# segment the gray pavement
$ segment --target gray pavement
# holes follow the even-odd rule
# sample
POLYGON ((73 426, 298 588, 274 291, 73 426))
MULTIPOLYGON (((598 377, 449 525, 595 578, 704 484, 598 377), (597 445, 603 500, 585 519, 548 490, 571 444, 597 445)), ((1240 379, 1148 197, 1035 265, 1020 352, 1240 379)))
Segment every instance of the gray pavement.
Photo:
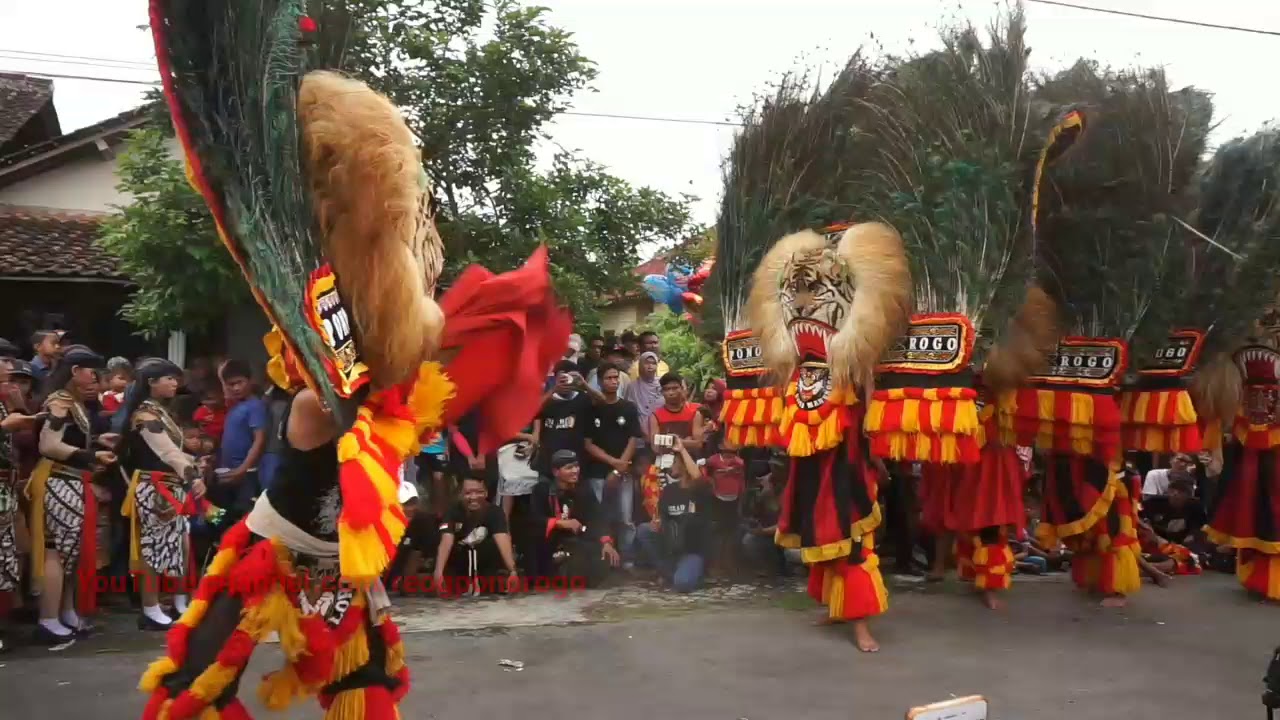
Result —
MULTIPOLYGON (((884 650, 876 656, 857 653, 845 629, 813 626, 818 611, 794 588, 727 587, 684 598, 641 587, 590 592, 565 598, 456 602, 409 600, 402 612, 414 686, 401 709, 405 719, 462 720, 481 718, 650 720, 668 717, 741 719, 898 720, 910 706, 957 695, 984 694, 992 701, 991 720, 1243 719, 1264 717, 1260 681, 1272 648, 1280 643, 1280 608, 1251 602, 1227 575, 1180 578, 1166 591, 1147 585, 1124 612, 1105 611, 1084 600, 1064 579, 1018 582, 1006 610, 995 614, 980 607, 957 582, 941 586, 895 585, 889 613, 874 626, 884 650), (503 670, 500 658, 525 662, 522 672, 503 670)), ((134 689, 141 670, 159 651, 161 638, 131 630, 126 616, 102 634, 58 655, 32 649, 0 658, 0 717, 137 718, 145 699, 134 689)), ((281 662, 277 648, 266 645, 256 654, 241 696, 251 698, 257 677, 281 662)), ((322 714, 312 702, 272 715, 250 702, 255 717, 318 718, 322 714)))

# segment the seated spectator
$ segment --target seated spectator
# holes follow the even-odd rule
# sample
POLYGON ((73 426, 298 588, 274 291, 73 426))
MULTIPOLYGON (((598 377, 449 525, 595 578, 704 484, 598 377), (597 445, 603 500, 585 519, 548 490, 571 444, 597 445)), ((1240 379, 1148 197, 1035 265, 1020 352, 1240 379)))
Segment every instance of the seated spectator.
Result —
POLYGON ((461 500, 449 509, 439 527, 440 537, 434 572, 434 587, 443 594, 465 594, 474 595, 515 591, 519 583, 511 537, 506 516, 498 505, 490 503, 484 479, 472 476, 461 480, 461 500))
POLYGON ((789 575, 788 561, 801 562, 799 549, 785 550, 776 544, 775 538, 780 511, 782 490, 787 480, 788 469, 785 461, 780 460, 757 464, 754 472, 756 487, 747 494, 742 525, 742 544, 744 557, 762 573, 773 572, 781 576, 789 575))
MULTIPOLYGON (((385 586, 402 594, 411 591, 418 591, 425 588, 414 587, 412 582, 407 582, 405 578, 416 578, 421 571, 427 559, 434 560, 436 550, 439 545, 440 533, 437 528, 439 516, 433 516, 423 507, 417 484, 408 477, 400 477, 399 500, 407 520, 405 533, 384 578, 385 586)), ((406 468, 402 467, 402 475, 406 468)))
POLYGON ((557 450, 549 461, 554 478, 549 482, 539 482, 532 495, 533 529, 541 531, 531 533, 529 550, 533 555, 536 580, 546 577, 562 577, 591 586, 597 585, 605 577, 609 566, 619 567, 620 557, 607 530, 612 523, 589 487, 580 481, 581 468, 578 455, 571 450, 557 450))
POLYGON ((1172 473, 1176 472, 1187 473, 1193 462, 1189 455, 1178 453, 1171 459, 1169 469, 1154 469, 1148 472, 1143 483, 1142 494, 1144 499, 1163 496, 1167 494, 1172 473))
MULTIPOLYGON (((1170 542, 1156 534, 1148 522, 1140 522, 1138 529, 1138 536, 1143 559, 1155 569, 1166 575, 1199 575, 1202 571, 1199 561, 1195 554, 1185 546, 1170 542)), ((1153 577, 1158 584, 1163 584, 1162 579, 1153 577)))
POLYGON ((697 588, 703 576, 712 541, 712 509, 715 499, 700 468, 678 436, 673 438, 674 454, 663 456, 671 459, 671 467, 665 470, 670 480, 660 490, 657 515, 650 523, 637 528, 637 539, 646 559, 677 592, 689 592, 697 588))
POLYGON ((1202 530, 1207 521, 1203 506, 1193 498, 1193 480, 1185 470, 1170 470, 1166 495, 1153 497, 1144 501, 1141 515, 1151 526, 1155 534, 1173 543, 1197 549, 1204 545, 1202 530))
POLYGON ((739 558, 738 547, 738 535, 745 490, 745 464, 736 447, 731 441, 713 436, 718 447, 715 453, 708 456, 705 462, 705 469, 710 481, 711 490, 714 497, 711 507, 714 524, 714 558, 717 565, 732 572, 737 570, 739 558))

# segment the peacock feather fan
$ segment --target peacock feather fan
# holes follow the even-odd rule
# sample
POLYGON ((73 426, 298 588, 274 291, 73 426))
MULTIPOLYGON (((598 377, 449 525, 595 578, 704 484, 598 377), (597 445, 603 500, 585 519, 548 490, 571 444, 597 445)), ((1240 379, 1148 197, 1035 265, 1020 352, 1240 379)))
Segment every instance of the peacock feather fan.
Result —
POLYGON ((901 232, 910 258, 918 313, 958 313, 967 316, 981 339, 976 350, 980 353, 1005 331, 1025 298, 1031 278, 1032 245, 1025 221, 1030 195, 1030 177, 1039 149, 1039 135, 1031 111, 1024 18, 1019 7, 989 27, 986 40, 971 26, 950 26, 942 31, 942 49, 909 60, 896 68, 867 101, 876 118, 869 132, 875 137, 877 156, 872 168, 860 177, 859 203, 866 213, 886 220, 901 232))
POLYGON ((772 94, 747 112, 722 169, 724 191, 717 226, 716 262, 707 286, 707 295, 719 306, 725 330, 745 328, 745 306, 753 273, 771 244, 786 234, 805 228, 819 228, 848 220, 852 210, 850 177, 860 159, 868 157, 865 108, 860 102, 884 73, 860 53, 854 55, 824 90, 817 89, 803 76, 785 75, 772 94))
MULTIPOLYGON (((223 229, 222 237, 274 323, 282 330, 312 377, 324 377, 324 342, 309 326, 304 315, 307 280, 324 263, 321 245, 312 233, 312 214, 299 155, 298 86, 307 62, 300 22, 305 14, 302 0, 261 0, 257 2, 233 2, 226 0, 152 0, 152 25, 166 91, 193 178, 223 229)), ((329 407, 338 407, 338 397, 331 387, 324 395, 329 407)))
POLYGON ((1229 356, 1248 339, 1265 307, 1272 304, 1280 291, 1280 131, 1269 127, 1248 137, 1235 139, 1221 146, 1201 171, 1197 185, 1197 206, 1183 239, 1193 248, 1187 282, 1166 295, 1174 305, 1179 325, 1205 330, 1201 370, 1192 386, 1198 411, 1205 417, 1226 418, 1233 416, 1239 395, 1239 375, 1229 356))
POLYGON ((1174 218, 1186 217, 1191 208, 1190 190, 1211 126, 1212 104, 1207 94, 1191 88, 1171 92, 1163 71, 1101 71, 1095 63, 1082 61, 1039 84, 1035 95, 1053 118, 1079 113, 1084 127, 1071 147, 1044 168, 1034 222, 1040 284, 1058 304, 1066 333, 1080 336, 1128 341, 1132 357, 1145 357, 1165 342, 1174 320, 1172 306, 1161 297, 1186 280, 1192 252, 1174 218))
POLYGON ((338 38, 351 29, 325 34, 307 14, 303 0, 151 0, 151 22, 165 95, 193 182, 211 209, 223 241, 239 265, 257 299, 276 328, 269 342, 287 357, 290 390, 300 382, 316 390, 344 428, 352 421, 356 405, 368 390, 391 387, 410 380, 437 349, 444 318, 431 296, 443 259, 429 200, 430 189, 414 139, 396 106, 361 82, 332 72, 308 69, 319 58, 340 56, 338 38))

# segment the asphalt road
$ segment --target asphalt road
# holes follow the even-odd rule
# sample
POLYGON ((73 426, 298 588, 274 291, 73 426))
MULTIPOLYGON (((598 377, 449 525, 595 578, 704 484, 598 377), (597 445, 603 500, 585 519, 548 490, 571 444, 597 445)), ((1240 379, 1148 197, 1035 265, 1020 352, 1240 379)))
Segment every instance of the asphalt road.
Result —
MULTIPOLYGON (((1015 587, 1008 610, 993 614, 956 586, 893 593, 889 614, 874 625, 884 650, 875 656, 858 654, 844 629, 812 626, 817 611, 793 595, 763 594, 746 602, 694 604, 678 612, 635 604, 634 612, 612 610, 609 621, 502 629, 413 633, 405 636, 415 685, 401 708, 405 719, 473 720, 477 718, 650 720, 667 717, 745 719, 898 720, 910 706, 958 695, 985 694, 992 704, 991 720, 1151 720, 1263 718, 1260 681, 1272 648, 1280 643, 1280 608, 1249 601, 1227 575, 1180 579, 1167 591, 1147 586, 1126 611, 1097 609, 1063 582, 1022 583, 1015 587), (499 659, 523 660, 523 672, 503 671, 499 659)), ((30 650, 0 658, 0 717, 138 718, 144 699, 135 689, 139 673, 159 649, 159 637, 118 630, 81 643, 64 654, 30 650)), ((307 702, 282 714, 268 714, 254 701, 250 709, 258 717, 319 718, 318 706, 307 702)), ((261 647, 250 668, 250 680, 280 663, 277 648, 261 647)), ((449 613, 452 609, 433 601, 416 601, 407 613, 449 613)), ((241 696, 251 697, 255 682, 247 680, 241 696)))

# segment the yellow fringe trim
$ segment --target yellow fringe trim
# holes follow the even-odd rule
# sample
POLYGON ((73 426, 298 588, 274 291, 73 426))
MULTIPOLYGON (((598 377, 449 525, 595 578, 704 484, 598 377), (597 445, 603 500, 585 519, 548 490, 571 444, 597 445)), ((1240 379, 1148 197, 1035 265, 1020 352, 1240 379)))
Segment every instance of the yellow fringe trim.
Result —
POLYGON ((325 713, 324 720, 362 720, 365 716, 365 695, 364 688, 340 692, 335 696, 331 704, 325 713))
POLYGON ((1272 555, 1280 554, 1280 541, 1268 541, 1257 538, 1238 538, 1218 531, 1206 524, 1203 529, 1208 539, 1217 545, 1228 545, 1237 549, 1248 549, 1272 555))
POLYGON ((1237 563, 1237 578, 1242 585, 1246 585, 1247 581, 1261 562, 1270 565, 1268 577, 1267 588, 1263 594, 1270 600, 1280 600, 1280 558, 1275 554, 1268 553, 1260 556, 1254 556, 1251 560, 1237 563))
MULTIPOLYGON (((378 522, 389 537, 393 550, 403 536, 405 525, 390 509, 399 506, 399 481, 393 470, 421 449, 420 439, 424 433, 442 426, 445 404, 455 396, 455 387, 438 362, 428 362, 421 365, 411 390, 405 400, 413 421, 376 414, 376 395, 359 409, 353 428, 339 439, 337 446, 339 464, 355 461, 368 477, 379 497, 382 511, 378 522), (383 457, 378 446, 371 442, 360 442, 359 433, 370 439, 376 437, 391 448, 392 458, 383 457)), ((339 527, 340 565, 343 578, 360 588, 365 588, 380 575, 390 561, 390 551, 374 526, 355 528, 340 520, 339 527)))
POLYGON ((177 671, 178 667, 170 657, 164 656, 152 662, 142 676, 138 688, 143 691, 150 693, 157 689, 164 678, 177 671))
POLYGON ((853 542, 862 542, 864 538, 871 539, 882 520, 880 504, 875 503, 870 514, 851 524, 850 537, 820 546, 802 547, 801 537, 797 534, 775 531, 775 544, 785 549, 800 549, 802 561, 807 564, 824 562, 849 556, 853 549, 853 542))
POLYGON ((1123 492, 1123 479, 1119 472, 1119 462, 1113 461, 1108 469, 1111 475, 1104 490, 1092 508, 1087 511, 1085 515, 1076 521, 1056 526, 1047 522, 1037 524, 1036 533, 1037 540, 1043 545, 1050 547, 1056 547, 1060 539, 1077 535, 1085 532, 1105 518, 1118 492, 1123 492))

